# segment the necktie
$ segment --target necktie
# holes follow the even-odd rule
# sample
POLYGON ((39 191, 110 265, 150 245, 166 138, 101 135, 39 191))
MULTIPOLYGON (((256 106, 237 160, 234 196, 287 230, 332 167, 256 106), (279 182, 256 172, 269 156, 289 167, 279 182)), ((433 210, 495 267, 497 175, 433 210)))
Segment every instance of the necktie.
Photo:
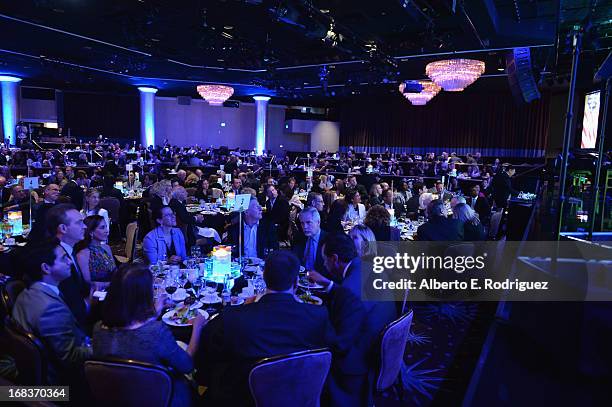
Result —
POLYGON ((306 270, 313 270, 314 268, 315 261, 316 257, 316 247, 314 244, 314 239, 311 237, 309 237, 307 243, 306 247, 305 262, 304 266, 306 270))
POLYGON ((471 206, 473 210, 475 208, 475 204, 477 199, 476 197, 473 197, 471 202, 471 206))

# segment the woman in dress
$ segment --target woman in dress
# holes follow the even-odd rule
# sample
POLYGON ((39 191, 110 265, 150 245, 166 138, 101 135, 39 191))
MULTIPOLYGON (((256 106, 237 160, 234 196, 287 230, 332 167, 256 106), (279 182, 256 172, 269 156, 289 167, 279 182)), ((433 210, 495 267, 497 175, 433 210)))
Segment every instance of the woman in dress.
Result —
POLYGON ((84 217, 96 215, 103 217, 106 222, 108 228, 110 231, 110 225, 111 225, 108 212, 107 210, 99 206, 100 200, 100 194, 98 190, 94 188, 90 188, 86 190, 83 208, 81 211, 84 217))
POLYGON ((99 215, 93 215, 85 218, 84 222, 86 226, 85 237, 75 248, 77 262, 85 280, 89 282, 100 283, 109 283, 113 274, 116 270, 116 264, 110 247, 105 243, 108 238, 109 231, 105 219, 99 215))

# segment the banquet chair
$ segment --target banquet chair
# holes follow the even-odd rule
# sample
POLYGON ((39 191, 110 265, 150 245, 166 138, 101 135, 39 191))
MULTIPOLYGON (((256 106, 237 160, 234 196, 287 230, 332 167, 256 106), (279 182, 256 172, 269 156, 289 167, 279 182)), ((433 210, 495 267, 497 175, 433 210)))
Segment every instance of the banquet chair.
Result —
POLYGON ((47 369, 48 363, 47 354, 43 344, 36 336, 26 331, 15 321, 10 317, 6 317, 4 325, 5 337, 4 342, 6 346, 7 353, 13 358, 18 372, 16 382, 19 384, 32 386, 45 384, 47 380, 47 369))
POLYGON ((256 406, 261 407, 284 407, 288 406, 297 407, 318 407, 320 403, 320 396, 331 364, 332 356, 330 351, 326 349, 316 349, 268 358, 260 360, 251 370, 248 378, 250 390, 256 406))
POLYGON ((173 382, 171 370, 163 366, 131 360, 110 358, 102 360, 87 360, 84 365, 85 377, 93 397, 97 405, 114 405, 160 407, 165 407, 169 405, 173 395, 173 382))
POLYGON ((126 230, 126 237, 125 256, 115 255, 115 259, 120 263, 130 263, 134 261, 136 251, 138 231, 139 229, 137 222, 132 222, 127 225, 126 230))
POLYGON ((197 192, 197 188, 189 187, 191 188, 186 188, 186 190, 188 197, 192 197, 195 196, 196 192, 197 192))
POLYGON ((395 385, 401 368, 408 337, 413 317, 413 310, 387 325, 383 330, 380 337, 380 367, 376 377, 375 387, 375 391, 379 393, 384 391, 395 385))
POLYGON ((4 285, 0 287, 0 300, 4 309, 7 313, 7 316, 11 314, 13 307, 18 296, 25 288, 25 283, 21 280, 8 280, 4 285))
POLYGON ((503 210, 499 210, 492 215, 490 221, 490 225, 488 237, 491 240, 497 240, 500 226, 503 214, 503 210))

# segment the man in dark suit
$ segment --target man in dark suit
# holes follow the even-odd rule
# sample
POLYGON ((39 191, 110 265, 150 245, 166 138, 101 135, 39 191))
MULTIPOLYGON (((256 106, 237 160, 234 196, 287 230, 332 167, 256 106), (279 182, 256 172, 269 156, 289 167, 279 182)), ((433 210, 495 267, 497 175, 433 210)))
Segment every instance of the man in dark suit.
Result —
POLYGON ((7 180, 4 176, 0 176, 0 208, 4 208, 9 199, 11 194, 11 190, 10 189, 6 187, 7 181, 7 180))
POLYGON ((290 206, 287 200, 279 196, 276 187, 269 184, 264 187, 264 193, 267 199, 265 204, 266 210, 265 218, 277 227, 279 240, 283 240, 286 239, 289 222, 290 206))
POLYGON ((84 193, 82 188, 78 186, 74 180, 69 180, 61 189, 60 195, 64 196, 68 196, 70 199, 72 204, 79 210, 81 210, 83 206, 84 197, 84 193))
MULTIPOLYGON (((265 219, 262 219, 262 209, 255 197, 251 197, 248 210, 242 214, 243 222, 242 230, 243 234, 242 243, 243 249, 242 253, 244 257, 255 257, 265 259, 265 249, 270 249, 275 250, 279 248, 279 244, 275 227, 265 219)), ((239 225, 236 221, 228 230, 228 242, 237 247, 239 242, 239 225)))
POLYGON ((306 207, 299 215, 300 223, 302 227, 302 236, 297 239, 293 246, 293 253, 301 260, 301 264, 308 270, 314 270, 331 279, 325 268, 322 253, 322 248, 326 239, 327 233, 321 229, 320 222, 320 215, 316 208, 312 207, 306 207))
POLYGON ((503 164, 501 169, 493 178, 491 187, 493 200, 497 208, 504 208, 507 206, 509 197, 513 194, 518 194, 519 191, 516 190, 512 187, 511 178, 515 173, 516 170, 509 164, 503 164))
MULTIPOLYGON (((330 322, 327 311, 324 307, 301 303, 296 300, 294 294, 298 279, 299 261, 294 255, 287 251, 274 252, 265 262, 264 277, 267 286, 266 292, 258 301, 239 307, 227 307, 203 329, 200 349, 195 358, 199 381, 208 387, 205 396, 212 405, 243 406, 253 404, 248 387, 248 373, 255 362, 263 358, 306 350, 332 346, 335 342, 335 334, 330 322)), ((290 389, 277 389, 282 392, 290 389)))
POLYGON ((13 318, 23 329, 33 334, 42 341, 51 355, 47 376, 48 384, 69 384, 75 376, 79 375, 84 361, 92 355, 92 348, 85 346, 85 335, 79 327, 75 318, 62 298, 58 285, 71 277, 70 260, 58 241, 46 243, 29 250, 26 260, 27 277, 31 285, 19 295, 12 311, 13 318))
POLYGON ((373 373, 376 367, 376 341, 383 329, 397 317, 395 303, 390 301, 363 301, 361 291, 371 286, 370 282, 373 275, 363 275, 364 270, 371 270, 371 267, 363 267, 352 239, 344 233, 329 236, 323 248, 326 269, 334 278, 333 282, 314 272, 309 273, 309 278, 322 284, 331 295, 330 319, 336 322, 334 326, 338 338, 353 341, 346 354, 336 355, 329 382, 329 389, 332 405, 368 406, 372 404, 373 373), (351 323, 360 327, 357 333, 345 324, 339 325, 338 320, 354 317, 351 323), (361 307, 354 303, 355 297, 361 303, 361 307), (340 281, 341 288, 336 285, 335 281, 340 281), (362 314, 362 322, 358 319, 362 314))
POLYGON ((393 208, 395 219, 403 216, 405 212, 404 206, 398 202, 394 202, 394 192, 390 189, 388 189, 383 192, 382 196, 383 204, 384 208, 388 210, 393 208))
POLYGON ((485 224, 489 221, 491 214, 491 206, 488 200, 485 196, 480 194, 480 186, 477 184, 472 186, 470 192, 470 196, 466 199, 466 203, 474 210, 478 213, 480 221, 485 224))
POLYGON ((231 188, 230 192, 234 193, 234 195, 238 195, 241 194, 242 188, 242 182, 241 178, 237 177, 234 177, 232 181, 231 188))
POLYGON ((180 228, 185 228, 186 233, 185 238, 188 250, 195 244, 197 239, 196 226, 203 221, 203 217, 200 213, 195 215, 187 211, 186 205, 185 204, 188 194, 185 188, 181 186, 175 186, 172 191, 172 198, 169 203, 170 208, 174 211, 177 219, 177 226, 180 228))
POLYGON ((32 229, 28 237, 29 242, 36 242, 45 238, 47 234, 46 219, 47 211, 56 204, 56 202, 60 194, 60 187, 56 184, 48 184, 43 191, 43 202, 35 206, 33 212, 33 222, 32 229))
POLYGON ((426 209, 429 217, 428 221, 417 228, 417 236, 418 240, 427 241, 462 241, 464 234, 463 225, 459 220, 455 219, 447 218, 446 209, 444 203, 441 199, 432 200, 426 209))
POLYGON ((355 175, 351 175, 347 178, 348 182, 347 189, 352 189, 358 191, 361 196, 362 201, 366 202, 365 201, 368 195, 365 186, 357 183, 357 179, 355 175))
POLYGON ((91 325, 88 321, 85 299, 89 297, 90 291, 90 285, 85 279, 76 260, 76 252, 74 252, 74 246, 84 238, 84 234, 86 227, 83 221, 83 217, 79 211, 71 204, 59 204, 54 206, 47 211, 47 228, 49 236, 57 238, 60 242, 59 244, 66 254, 71 264, 70 271, 70 276, 62 281, 59 285, 59 289, 65 302, 68 306, 73 314, 80 328, 86 332, 90 332, 91 325))

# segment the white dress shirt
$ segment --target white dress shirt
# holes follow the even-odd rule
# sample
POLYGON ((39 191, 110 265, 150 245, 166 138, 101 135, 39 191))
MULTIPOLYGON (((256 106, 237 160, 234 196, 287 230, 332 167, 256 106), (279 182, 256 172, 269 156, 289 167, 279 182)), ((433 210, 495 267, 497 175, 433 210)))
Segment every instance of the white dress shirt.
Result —
POLYGON ((258 223, 256 223, 251 226, 244 222, 244 257, 258 257, 257 250, 257 235, 258 223))

